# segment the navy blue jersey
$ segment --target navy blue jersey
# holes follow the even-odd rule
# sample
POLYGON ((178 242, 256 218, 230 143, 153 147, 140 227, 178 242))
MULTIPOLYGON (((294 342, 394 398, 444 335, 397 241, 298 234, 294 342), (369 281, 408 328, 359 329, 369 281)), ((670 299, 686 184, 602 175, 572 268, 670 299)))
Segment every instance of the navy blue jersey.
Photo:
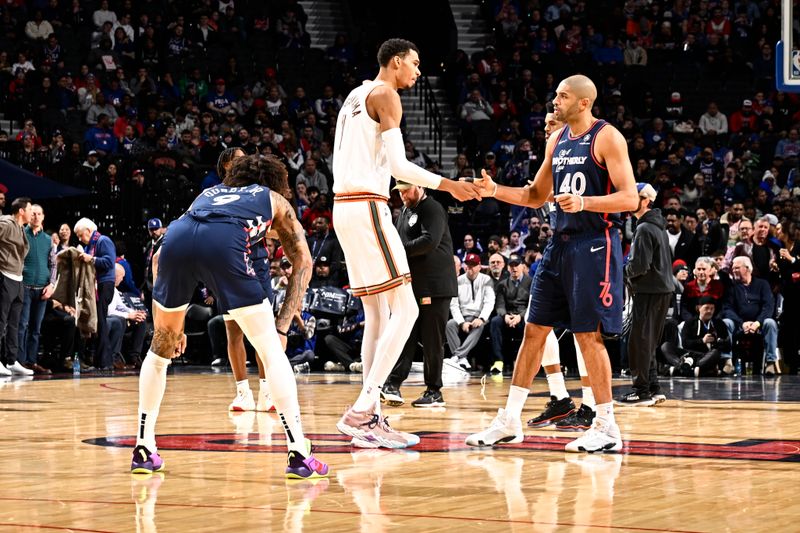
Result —
POLYGON ((213 222, 215 220, 238 223, 247 232, 250 244, 254 245, 262 240, 270 229, 272 224, 273 214, 270 195, 270 189, 261 185, 255 184, 243 187, 228 187, 221 185, 205 189, 195 200, 185 214, 197 220, 213 222))
MULTIPOLYGON (((553 152, 552 167, 554 190, 555 195, 567 193, 583 196, 603 196, 612 193, 614 189, 607 168, 597 161, 593 151, 594 143, 600 130, 608 124, 603 120, 596 120, 587 132, 577 137, 572 136, 568 126, 562 128, 553 152)), ((565 213, 557 203, 554 232, 570 234, 602 232, 614 225, 621 225, 620 213, 599 213, 591 212, 565 213)))

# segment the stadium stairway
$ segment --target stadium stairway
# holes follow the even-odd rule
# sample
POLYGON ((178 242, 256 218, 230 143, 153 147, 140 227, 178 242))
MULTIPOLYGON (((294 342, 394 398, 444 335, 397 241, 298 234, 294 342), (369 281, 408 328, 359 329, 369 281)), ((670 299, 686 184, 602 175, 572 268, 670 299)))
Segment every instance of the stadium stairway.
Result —
MULTIPOLYGON (((429 127, 425 120, 424 108, 419 96, 419 86, 402 93, 401 97, 406 125, 405 129, 408 137, 418 150, 428 155, 431 159, 436 160, 433 136, 429 134, 429 127)), ((448 171, 452 168, 457 152, 457 145, 458 127, 452 110, 446 98, 442 80, 437 76, 428 76, 443 122, 443 136, 441 160, 443 170, 448 171)))
POLYGON ((464 51, 470 58, 475 53, 484 50, 485 46, 494 43, 494 38, 488 26, 481 13, 482 2, 479 0, 450 0, 450 4, 458 32, 458 48, 464 51))
POLYGON ((334 44, 337 33, 347 33, 347 27, 342 15, 342 9, 339 0, 305 0, 299 2, 305 11, 308 17, 306 25, 306 30, 309 34, 311 39, 311 46, 317 48, 326 49, 334 44))

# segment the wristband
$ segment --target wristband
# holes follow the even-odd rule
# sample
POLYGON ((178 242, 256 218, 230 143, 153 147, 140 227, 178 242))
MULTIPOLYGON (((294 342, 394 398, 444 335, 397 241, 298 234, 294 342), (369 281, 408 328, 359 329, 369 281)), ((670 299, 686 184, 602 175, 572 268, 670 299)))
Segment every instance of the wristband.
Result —
POLYGON ((580 205, 579 212, 584 210, 584 200, 582 196, 579 196, 580 201, 580 205))
POLYGON ((494 182, 494 189, 490 196, 491 197, 495 197, 498 189, 498 186, 496 182, 494 182))
POLYGON ((286 332, 279 330, 276 326, 276 331, 278 334, 288 338, 288 332, 286 332))

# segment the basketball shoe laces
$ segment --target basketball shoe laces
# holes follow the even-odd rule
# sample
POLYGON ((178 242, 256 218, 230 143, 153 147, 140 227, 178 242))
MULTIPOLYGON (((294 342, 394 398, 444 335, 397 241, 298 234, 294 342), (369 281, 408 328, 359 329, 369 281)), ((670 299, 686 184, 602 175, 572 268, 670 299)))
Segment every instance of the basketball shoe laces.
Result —
POLYGON ((382 421, 380 415, 376 413, 377 414, 373 414, 370 420, 362 425, 362 426, 366 425, 369 429, 373 429, 378 426, 381 422, 382 421))

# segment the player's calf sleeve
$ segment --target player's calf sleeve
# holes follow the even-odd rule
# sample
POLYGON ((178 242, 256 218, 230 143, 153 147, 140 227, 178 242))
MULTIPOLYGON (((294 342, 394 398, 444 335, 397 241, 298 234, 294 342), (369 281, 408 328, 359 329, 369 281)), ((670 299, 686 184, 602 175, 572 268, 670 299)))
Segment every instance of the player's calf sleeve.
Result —
POLYGON ((255 350, 265 367, 265 377, 268 382, 272 401, 276 408, 286 433, 288 448, 306 455, 305 439, 301 425, 296 383, 291 366, 282 347, 275 327, 271 308, 262 304, 230 311, 231 315, 236 321, 255 350))
POLYGON ((560 365, 560 355, 558 341, 554 331, 551 330, 546 337, 541 366, 546 367, 553 365, 560 365))
POLYGON ((362 361, 362 373, 365 381, 372 367, 376 352, 378 342, 382 332, 389 318, 389 311, 385 296, 381 294, 368 296, 361 298, 365 316, 365 326, 362 339, 361 355, 362 361))
POLYGON ((155 424, 166 387, 167 371, 170 361, 157 355, 150 350, 142 363, 139 378, 139 396, 138 417, 139 427, 137 433, 137 445, 143 445, 153 452, 156 451, 155 434, 155 424))
POLYGON ((378 403, 379 392, 395 365, 404 345, 410 334, 419 312, 410 284, 402 286, 384 293, 391 315, 378 340, 369 374, 365 374, 362 391, 353 406, 356 411, 363 411, 369 409, 378 403))

